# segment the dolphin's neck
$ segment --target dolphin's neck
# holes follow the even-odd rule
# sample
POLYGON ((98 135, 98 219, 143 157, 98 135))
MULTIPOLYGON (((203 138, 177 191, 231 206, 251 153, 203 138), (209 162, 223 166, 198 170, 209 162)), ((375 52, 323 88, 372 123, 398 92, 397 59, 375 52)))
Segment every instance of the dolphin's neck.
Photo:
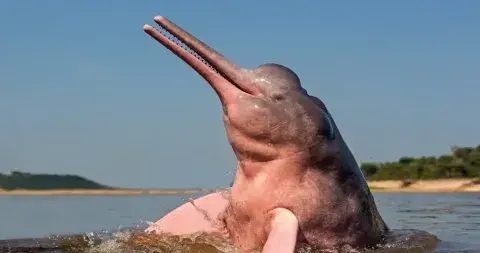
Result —
POLYGON ((300 173, 313 165, 311 155, 307 152, 303 151, 301 152, 297 152, 287 156, 273 160, 264 162, 250 161, 245 161, 239 160, 237 166, 237 172, 243 177, 247 180, 251 180, 258 176, 267 174, 270 176, 292 177, 300 173))

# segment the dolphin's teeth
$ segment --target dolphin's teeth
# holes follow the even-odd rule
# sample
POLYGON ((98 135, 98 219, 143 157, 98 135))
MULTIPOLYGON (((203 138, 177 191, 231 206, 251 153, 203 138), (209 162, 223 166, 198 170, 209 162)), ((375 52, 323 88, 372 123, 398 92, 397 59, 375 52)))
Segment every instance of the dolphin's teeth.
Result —
POLYGON ((171 41, 175 43, 177 45, 186 50, 186 51, 194 56, 201 61, 206 65, 217 73, 220 74, 217 70, 202 57, 192 49, 184 43, 177 37, 166 30, 162 27, 159 27, 158 31, 171 41))

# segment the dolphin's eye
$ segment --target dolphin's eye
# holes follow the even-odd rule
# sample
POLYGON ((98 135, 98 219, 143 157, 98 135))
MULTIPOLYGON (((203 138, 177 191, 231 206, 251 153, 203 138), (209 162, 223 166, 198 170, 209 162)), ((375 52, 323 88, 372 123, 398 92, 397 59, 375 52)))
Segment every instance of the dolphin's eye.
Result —
POLYGON ((281 93, 275 93, 271 94, 271 97, 273 101, 281 101, 285 99, 285 95, 281 93))
POLYGON ((335 130, 330 115, 326 112, 322 110, 323 118, 323 119, 322 136, 323 136, 328 140, 334 140, 335 138, 335 130))

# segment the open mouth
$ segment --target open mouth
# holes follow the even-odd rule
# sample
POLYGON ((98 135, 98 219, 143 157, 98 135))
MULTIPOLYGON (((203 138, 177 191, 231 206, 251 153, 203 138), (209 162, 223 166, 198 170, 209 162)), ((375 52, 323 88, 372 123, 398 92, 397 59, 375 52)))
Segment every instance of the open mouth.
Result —
POLYGON ((227 100, 241 92, 253 95, 259 94, 258 92, 249 80, 247 70, 237 66, 222 55, 172 22, 161 16, 157 16, 153 19, 162 29, 158 30, 149 25, 144 25, 144 31, 159 42, 189 65, 208 82, 217 93, 223 101, 227 100))

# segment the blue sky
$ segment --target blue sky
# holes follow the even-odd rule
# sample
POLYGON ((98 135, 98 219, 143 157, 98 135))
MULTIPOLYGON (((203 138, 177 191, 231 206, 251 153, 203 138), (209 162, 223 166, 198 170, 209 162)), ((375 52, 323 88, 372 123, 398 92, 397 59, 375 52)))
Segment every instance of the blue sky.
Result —
POLYGON ((77 1, 26 1, 2 0, 0 7, 0 172, 18 168, 23 171, 79 174, 107 184, 129 187, 208 187, 226 185, 230 182, 236 161, 225 136, 219 101, 211 88, 189 67, 142 32, 144 23, 154 24, 152 18, 157 14, 166 16, 239 64, 252 68, 267 62, 275 62, 288 66, 297 72, 307 90, 324 100, 359 162, 392 160, 402 156, 436 155, 448 152, 452 145, 480 145, 480 120, 478 116, 480 87, 480 1, 346 1, 342 2, 306 1, 301 4, 273 1, 77 1))

